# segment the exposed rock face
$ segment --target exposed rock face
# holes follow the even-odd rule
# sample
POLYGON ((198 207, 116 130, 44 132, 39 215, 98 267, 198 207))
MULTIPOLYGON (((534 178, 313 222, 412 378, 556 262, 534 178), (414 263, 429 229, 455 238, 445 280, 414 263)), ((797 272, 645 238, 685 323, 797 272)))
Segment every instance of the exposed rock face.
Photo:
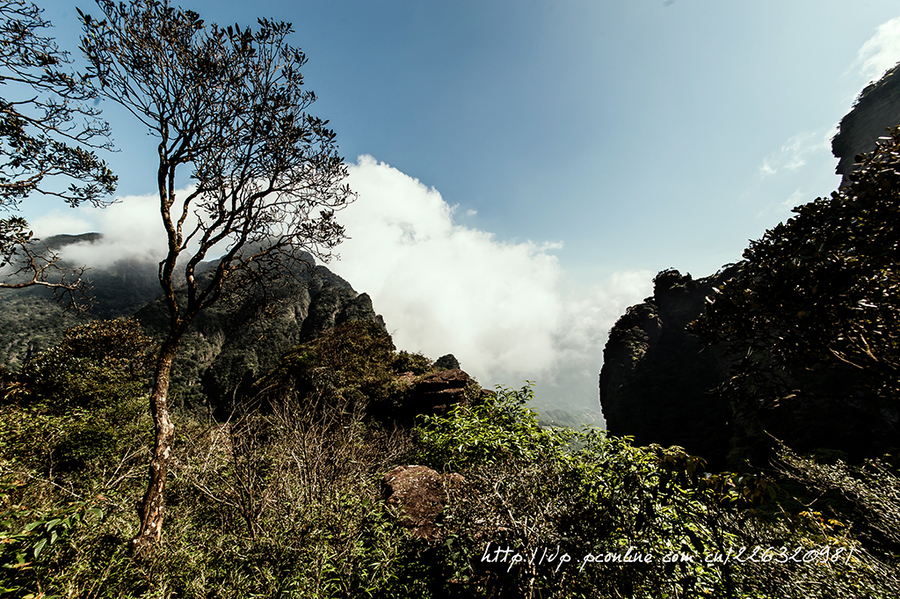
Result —
POLYGON ((326 282, 317 289, 310 302, 307 315, 303 320, 300 335, 300 340, 305 341, 313 339, 319 336, 325 331, 345 322, 356 321, 371 321, 379 323, 382 328, 387 329, 381 316, 375 314, 371 299, 366 293, 358 294, 348 285, 342 286, 326 282))
POLYGON ((848 182, 847 176, 854 170, 857 154, 874 151, 877 138, 884 135, 886 129, 896 127, 900 122, 900 64, 886 72, 880 80, 869 85, 862 91, 852 109, 840 122, 838 134, 832 139, 832 152, 839 160, 835 173, 843 175, 842 186, 848 182))
POLYGON ((712 295, 712 289, 730 277, 733 271, 729 269, 709 278, 694 280, 675 271, 665 271, 656 276, 654 294, 643 303, 629 308, 612 329, 604 354, 604 363, 600 379, 600 399, 610 433, 633 436, 637 444, 678 445, 707 460, 710 469, 741 468, 746 460, 758 466, 766 464, 772 457, 773 436, 800 453, 835 449, 851 460, 896 451, 900 418, 896 407, 888 407, 864 388, 858 370, 838 365, 792 368, 779 371, 779 380, 790 392, 786 400, 746 404, 720 390, 733 374, 731 359, 738 360, 743 351, 730 352, 720 345, 707 346, 685 328, 703 313, 706 296, 712 295))
POLYGON ((433 540, 437 535, 435 520, 446 505, 448 498, 446 489, 454 485, 464 484, 465 480, 460 474, 442 475, 425 466, 411 465, 398 467, 383 476, 385 500, 390 504, 400 507, 404 515, 402 521, 413 536, 433 540))
POLYGON ((426 415, 445 414, 453 404, 465 404, 467 400, 467 387, 475 384, 467 373, 459 369, 450 369, 426 376, 411 388, 408 393, 404 408, 406 420, 411 420, 417 415, 422 414, 426 415))
MULTIPOLYGON (((213 405, 220 405, 235 387, 272 368, 287 351, 301 343, 311 340, 340 324, 353 321, 370 321, 387 331, 382 317, 375 313, 369 295, 357 293, 346 281, 322 266, 312 266, 312 257, 308 257, 310 267, 298 276, 300 284, 292 295, 284 299, 276 306, 274 314, 262 315, 251 305, 218 303, 200 314, 187 334, 174 367, 175 379, 186 402, 208 401, 213 405), (199 381, 201 385, 192 385, 190 381, 199 381)), ((136 315, 148 331, 160 333, 165 331, 168 313, 162 300, 155 300, 136 315)))
POLYGON ((434 363, 434 367, 440 369, 445 370, 460 369, 460 364, 453 354, 447 354, 437 359, 434 363))
POLYGON ((727 372, 727 363, 720 349, 707 347, 694 335, 685 330, 686 325, 701 315, 706 297, 727 273, 696 280, 675 270, 661 272, 654 280, 654 295, 641 304, 629 308, 612 329, 604 353, 604 362, 600 377, 600 399, 609 432, 620 435, 633 435, 638 444, 680 445, 691 453, 703 457, 715 465, 723 465, 729 443, 728 404, 716 396, 715 391, 727 372))

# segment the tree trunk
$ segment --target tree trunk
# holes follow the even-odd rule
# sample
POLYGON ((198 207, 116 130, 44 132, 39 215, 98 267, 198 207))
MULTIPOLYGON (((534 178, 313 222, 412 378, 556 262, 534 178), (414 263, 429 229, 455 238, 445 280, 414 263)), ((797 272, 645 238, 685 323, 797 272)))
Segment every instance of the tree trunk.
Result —
POLYGON ((170 460, 170 447, 174 434, 174 426, 171 421, 167 405, 167 395, 172 364, 176 351, 174 344, 165 343, 160 351, 152 393, 150 399, 150 405, 155 427, 155 443, 150 464, 148 486, 145 494, 138 507, 138 515, 141 521, 141 526, 137 535, 132 540, 132 548, 136 557, 141 557, 150 553, 160 538, 164 519, 165 501, 164 495, 167 472, 170 460))

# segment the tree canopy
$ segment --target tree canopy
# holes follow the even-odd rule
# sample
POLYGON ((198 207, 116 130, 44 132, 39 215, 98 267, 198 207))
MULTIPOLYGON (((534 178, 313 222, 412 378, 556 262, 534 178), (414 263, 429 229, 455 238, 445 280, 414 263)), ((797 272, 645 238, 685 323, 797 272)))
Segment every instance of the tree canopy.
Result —
POLYGON ((167 398, 172 363, 184 334, 197 314, 220 299, 252 289, 267 291, 290 279, 304 264, 304 251, 325 259, 345 235, 333 214, 355 197, 342 181, 348 175, 328 122, 307 112, 316 95, 304 89, 301 68, 307 61, 302 51, 287 42, 293 28, 287 23, 259 19, 257 29, 207 24, 195 12, 171 6, 167 0, 136 0, 128 4, 97 0, 103 18, 97 19, 79 10, 84 30, 81 46, 90 64, 88 73, 100 82, 100 95, 123 106, 146 128, 158 144, 158 160, 154 172, 167 248, 158 273, 169 312, 169 331, 161 345, 151 399, 157 434, 148 489, 140 509, 142 525, 134 546, 140 553, 159 539, 163 520, 165 480, 174 428, 168 415, 167 398), (176 191, 176 174, 187 169, 192 185, 176 191), (200 265, 212 259, 217 266, 201 274, 200 265), (186 294, 180 301, 175 288, 183 281, 186 294))
POLYGON ((73 207, 85 202, 102 205, 104 196, 115 191, 117 178, 94 151, 100 149, 112 149, 108 125, 100 119, 100 110, 89 103, 98 97, 90 77, 67 70, 71 60, 68 52, 59 49, 52 37, 42 35, 42 31, 50 26, 38 6, 19 0, 0 0, 0 83, 2 90, 0 101, 0 210, 12 215, 0 218, 0 268, 14 264, 14 275, 0 282, 0 287, 15 288, 38 284, 70 291, 78 286, 79 279, 50 281, 48 276, 59 258, 35 248, 27 221, 14 213, 21 202, 33 193, 59 197, 73 207), (69 181, 68 187, 61 186, 60 181, 69 181))

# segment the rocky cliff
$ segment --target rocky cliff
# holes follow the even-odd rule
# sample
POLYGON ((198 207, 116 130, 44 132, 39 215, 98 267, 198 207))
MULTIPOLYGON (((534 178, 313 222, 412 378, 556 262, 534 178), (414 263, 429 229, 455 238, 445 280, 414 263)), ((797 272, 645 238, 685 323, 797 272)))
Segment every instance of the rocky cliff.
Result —
POLYGON ((686 329, 686 325, 698 317, 714 287, 729 275, 727 270, 714 276, 695 280, 689 274, 682 276, 676 269, 658 273, 654 281, 654 294, 642 303, 632 307, 614 324, 604 351, 604 363, 600 376, 600 399, 608 430, 614 434, 634 436, 637 444, 680 445, 692 453, 713 461, 715 466, 722 466, 729 447, 728 404, 718 397, 716 389, 726 375, 727 363, 720 348, 708 347, 686 329))
POLYGON ((848 182, 847 176, 853 171, 857 155, 874 150, 877 139, 885 134, 885 130, 900 125, 900 64, 886 72, 880 80, 869 85, 861 92, 851 110, 840 122, 839 131, 832 141, 832 149, 834 156, 840 159, 836 168, 836 173, 842 175, 842 187, 848 182))
MULTIPOLYGON (((842 363, 789 364, 772 371, 761 370, 757 380, 749 380, 745 366, 741 383, 735 383, 736 363, 747 360, 755 332, 727 348, 705 344, 686 327, 703 314, 708 296, 714 296, 713 290, 740 272, 740 264, 728 267, 714 276, 695 280, 674 270, 663 271, 654 279, 654 295, 625 312, 610 332, 600 378, 600 398, 608 429, 614 434, 634 436, 638 444, 680 445, 709 461, 711 467, 738 467, 747 458, 761 466, 767 458, 772 434, 798 451, 833 451, 853 459, 896 450, 900 418, 895 407, 886 406, 884 397, 866 386, 860 371, 842 363)), ((874 151, 877 139, 900 123, 900 64, 863 90, 850 112, 843 118, 832 149, 839 162, 836 171, 845 176, 841 188, 848 186, 859 153, 874 151)))

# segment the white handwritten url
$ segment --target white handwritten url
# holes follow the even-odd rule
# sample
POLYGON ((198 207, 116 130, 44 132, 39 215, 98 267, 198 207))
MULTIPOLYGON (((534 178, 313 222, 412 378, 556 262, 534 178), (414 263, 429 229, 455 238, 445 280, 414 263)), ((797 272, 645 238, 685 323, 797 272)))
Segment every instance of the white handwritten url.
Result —
MULTIPOLYGON (((588 553, 581 558, 579 572, 589 563, 600 564, 650 563, 656 561, 667 563, 702 562, 708 564, 749 563, 761 563, 784 564, 788 562, 805 563, 834 563, 841 559, 849 561, 852 557, 855 547, 840 547, 824 546, 812 548, 800 546, 791 548, 781 547, 742 546, 737 548, 730 548, 725 551, 705 555, 677 552, 668 553, 658 556, 648 553, 641 553, 634 547, 628 547, 625 552, 588 553)), ((554 572, 559 571, 564 565, 573 562, 573 557, 558 546, 553 549, 544 547, 530 550, 517 551, 509 546, 502 547, 498 544, 492 551, 492 542, 488 542, 481 558, 482 563, 499 563, 508 564, 507 572, 522 564, 555 566, 554 572)))

